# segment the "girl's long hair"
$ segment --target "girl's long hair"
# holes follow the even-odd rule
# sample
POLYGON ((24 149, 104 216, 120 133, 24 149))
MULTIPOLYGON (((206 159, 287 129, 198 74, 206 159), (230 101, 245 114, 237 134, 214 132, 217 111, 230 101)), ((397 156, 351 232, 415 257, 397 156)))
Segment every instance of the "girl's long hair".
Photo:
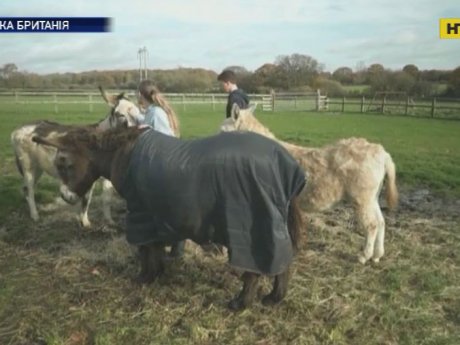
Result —
POLYGON ((151 80, 143 80, 139 85, 138 89, 140 93, 145 99, 154 104, 162 108, 167 114, 169 123, 176 137, 180 137, 180 130, 179 121, 176 114, 165 98, 151 80))

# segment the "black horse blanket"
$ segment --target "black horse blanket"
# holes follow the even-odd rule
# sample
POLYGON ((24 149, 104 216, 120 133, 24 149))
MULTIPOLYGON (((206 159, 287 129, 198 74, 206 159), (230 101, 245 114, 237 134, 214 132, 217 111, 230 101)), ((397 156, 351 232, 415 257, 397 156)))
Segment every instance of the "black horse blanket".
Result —
POLYGON ((139 245, 158 242, 169 244, 189 238, 198 243, 214 242, 228 247, 230 265, 249 271, 272 275, 282 273, 292 261, 293 251, 287 226, 288 208, 290 199, 299 193, 305 184, 305 173, 290 154, 276 142, 254 133, 229 132, 197 140, 182 140, 162 134, 152 129, 142 133, 135 143, 120 193, 127 201, 127 239, 130 244, 139 245))

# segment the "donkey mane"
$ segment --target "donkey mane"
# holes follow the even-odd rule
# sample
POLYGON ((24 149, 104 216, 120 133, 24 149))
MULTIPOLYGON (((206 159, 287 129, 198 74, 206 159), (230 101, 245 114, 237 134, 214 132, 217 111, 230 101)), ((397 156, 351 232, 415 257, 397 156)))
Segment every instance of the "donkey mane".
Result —
POLYGON ((113 151, 135 140, 146 128, 128 127, 130 128, 115 128, 102 132, 98 131, 94 128, 84 127, 78 127, 71 130, 61 139, 62 145, 69 147, 74 147, 79 148, 83 145, 93 150, 109 151, 113 151))
MULTIPOLYGON (((63 134, 67 133, 76 127, 72 125, 66 125, 60 124, 56 122, 45 120, 40 121, 31 124, 36 124, 35 134, 39 136, 45 137, 52 133, 63 134)), ((92 123, 94 124, 89 124, 81 126, 83 128, 97 128, 98 123, 92 123)))

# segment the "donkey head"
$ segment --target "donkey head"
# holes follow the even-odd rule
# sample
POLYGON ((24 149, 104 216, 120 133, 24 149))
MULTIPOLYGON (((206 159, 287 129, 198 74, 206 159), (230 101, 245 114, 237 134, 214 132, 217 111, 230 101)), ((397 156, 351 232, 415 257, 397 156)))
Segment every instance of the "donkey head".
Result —
POLYGON ((133 127, 125 129, 121 128, 110 129, 102 132, 94 128, 74 126, 66 132, 51 136, 37 134, 31 139, 36 143, 56 148, 57 152, 54 161, 57 170, 60 178, 69 191, 83 197, 90 189, 95 181, 101 176, 108 178, 115 186, 112 173, 123 174, 123 167, 114 168, 115 155, 120 161, 120 157, 129 158, 129 153, 126 149, 131 148, 137 138, 146 128, 133 127))
POLYGON ((240 109, 237 103, 233 104, 230 117, 225 119, 221 125, 220 128, 221 131, 226 132, 242 130, 248 130, 245 126, 249 117, 252 117, 257 106, 257 103, 253 104, 247 109, 240 109))
POLYGON ((32 139, 36 143, 56 148, 57 150, 54 160, 54 164, 61 180, 66 187, 65 189, 82 197, 89 191, 96 179, 100 176, 95 169, 94 160, 92 149, 95 140, 94 135, 90 135, 92 130, 81 128, 76 128, 57 135, 47 136, 39 134, 35 135, 32 139))
POLYGON ((106 130, 110 128, 124 127, 128 127, 137 126, 142 116, 138 107, 126 97, 124 93, 120 93, 119 95, 108 95, 106 91, 101 87, 99 87, 102 97, 105 101, 110 107, 110 111, 108 115, 99 125, 99 129, 106 130))

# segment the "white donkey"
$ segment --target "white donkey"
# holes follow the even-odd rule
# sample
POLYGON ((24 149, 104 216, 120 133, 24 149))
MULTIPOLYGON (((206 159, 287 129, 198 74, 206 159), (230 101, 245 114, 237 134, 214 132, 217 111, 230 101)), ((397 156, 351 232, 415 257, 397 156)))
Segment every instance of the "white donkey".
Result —
POLYGON ((396 178, 395 165, 390 155, 381 145, 369 142, 363 138, 350 138, 340 140, 333 144, 318 148, 309 148, 288 143, 277 139, 271 131, 259 122, 253 114, 255 106, 241 111, 236 104, 232 110, 232 116, 225 120, 221 127, 222 131, 244 130, 255 132, 278 141, 296 158, 308 175, 308 182, 301 195, 301 204, 309 211, 324 211, 343 199, 351 201, 358 223, 366 233, 366 242, 363 254, 359 256, 359 261, 363 264, 371 258, 377 263, 384 254, 385 222, 379 204, 379 195, 386 175, 386 199, 388 207, 392 210, 398 203, 398 191, 396 185, 396 178))
MULTIPOLYGON (((37 144, 32 141, 32 137, 39 133, 48 137, 63 135, 71 126, 64 125, 57 123, 46 121, 41 121, 34 123, 24 125, 14 130, 11 135, 11 142, 15 153, 16 163, 19 171, 23 177, 23 191, 28 204, 31 218, 36 221, 39 219, 35 198, 34 186, 44 172, 53 177, 60 178, 55 166, 54 161, 57 149, 37 144)), ((127 99, 121 94, 117 96, 109 95, 101 88, 100 89, 103 99, 112 107, 109 113, 103 120, 98 123, 90 125, 102 131, 112 128, 123 126, 127 127, 137 125, 140 112, 136 105, 127 99)), ((67 202, 73 204, 80 200, 81 202, 81 208, 79 214, 79 220, 82 226, 86 228, 91 226, 88 216, 88 210, 92 194, 93 188, 81 199, 71 192, 61 183, 60 188, 61 197, 67 202)), ((103 180, 102 186, 103 213, 105 218, 109 223, 113 223, 110 208, 110 202, 113 192, 113 188, 109 180, 103 180)))

